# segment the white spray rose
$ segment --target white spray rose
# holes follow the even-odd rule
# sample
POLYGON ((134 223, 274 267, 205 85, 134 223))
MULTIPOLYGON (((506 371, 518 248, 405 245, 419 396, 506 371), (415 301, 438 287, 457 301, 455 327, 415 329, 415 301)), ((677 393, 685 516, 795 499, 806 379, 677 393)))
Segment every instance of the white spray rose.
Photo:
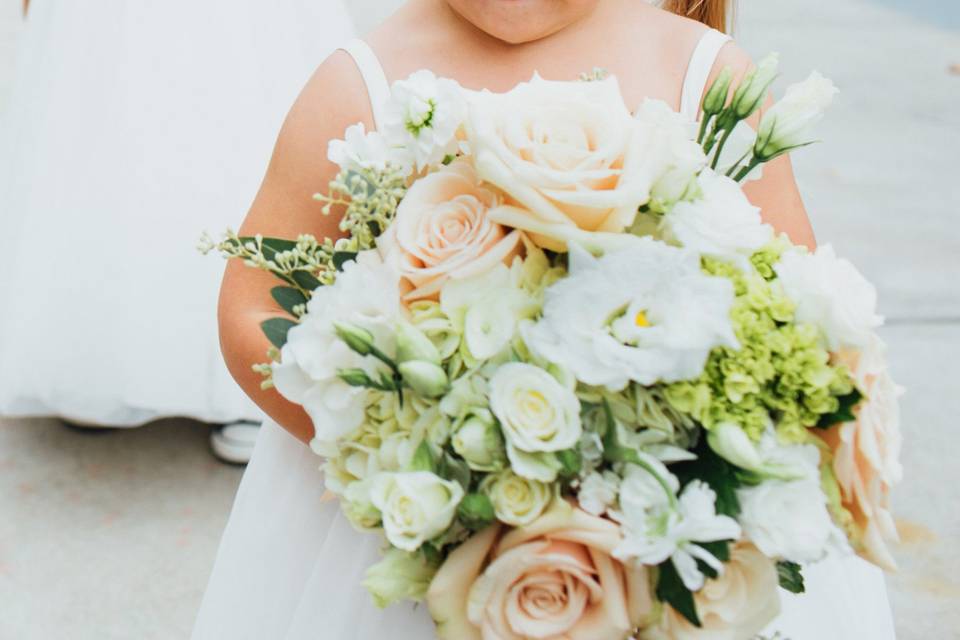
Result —
POLYGON ((785 253, 775 268, 777 274, 787 296, 796 303, 796 318, 798 322, 814 324, 820 327, 826 337, 827 345, 832 351, 844 347, 862 347, 868 344, 874 329, 883 324, 883 318, 876 313, 877 303, 877 293, 875 287, 847 260, 837 257, 831 245, 823 245, 812 254, 795 251, 785 253))
POLYGON ((486 409, 478 408, 472 410, 458 426, 451 440, 454 450, 467 464, 472 470, 488 472, 502 469, 506 461, 504 442, 500 430, 492 414, 486 409))
POLYGON ((839 91, 831 81, 814 71, 807 80, 788 87, 785 97, 768 110, 763 116, 758 131, 754 154, 761 159, 768 159, 789 150, 812 142, 812 128, 819 122, 839 91))
POLYGON ((395 82, 391 91, 391 99, 385 110, 384 135, 390 145, 401 149, 409 156, 410 162, 420 171, 427 167, 438 165, 447 155, 456 155, 458 148, 457 133, 463 123, 466 113, 466 100, 462 88, 453 80, 437 77, 429 70, 419 70, 405 80, 395 82))
POLYGON ((708 256, 724 259, 736 259, 740 265, 746 266, 748 256, 758 250, 770 241, 773 235, 772 228, 761 220, 760 209, 750 203, 739 184, 733 180, 709 170, 704 170, 697 180, 700 190, 700 197, 690 201, 678 202, 674 208, 664 216, 662 224, 666 231, 666 235, 686 248, 708 256))
POLYGON ((302 405, 312 420, 318 445, 334 441, 360 425, 363 419, 367 389, 350 386, 339 378, 338 372, 343 369, 363 369, 375 379, 383 367, 371 357, 360 356, 348 347, 337 335, 335 325, 340 324, 358 327, 370 333, 380 347, 392 352, 394 336, 393 327, 400 314, 399 293, 399 275, 390 265, 380 262, 374 250, 360 254, 357 261, 346 263, 342 272, 333 285, 317 289, 307 306, 307 313, 298 325, 289 330, 287 342, 281 351, 281 361, 273 366, 273 381, 278 391, 290 401, 302 405))
POLYGON ((458 506, 465 492, 459 483, 445 480, 430 472, 419 472, 383 473, 374 478, 371 485, 371 501, 381 513, 385 535, 393 546, 406 551, 415 551, 425 542, 444 532, 453 521, 458 506))
POLYGON ((481 482, 480 490, 487 495, 493 505, 497 518, 501 521, 512 526, 521 527, 531 523, 542 514, 553 498, 553 492, 549 484, 521 477, 508 469, 497 474, 488 476, 481 482))
POLYGON ((427 561, 423 554, 413 554, 392 548, 387 550, 382 560, 368 569, 362 584, 372 596, 376 605, 382 608, 404 600, 419 601, 423 600, 438 567, 427 561))
POLYGON ((490 408, 500 422, 507 444, 507 451, 514 470, 525 477, 548 482, 554 480, 560 463, 549 461, 553 453, 574 447, 581 437, 580 402, 571 388, 566 388, 544 370, 526 363, 508 363, 498 368, 490 381, 490 408))
POLYGON ((540 357, 569 369, 581 382, 619 391, 632 380, 644 385, 690 379, 701 373, 711 350, 717 346, 739 347, 729 318, 734 296, 732 282, 701 273, 699 254, 669 246, 649 238, 632 238, 631 247, 596 258, 571 245, 569 276, 546 289, 543 316, 536 324, 523 328, 523 335, 530 349, 540 357))

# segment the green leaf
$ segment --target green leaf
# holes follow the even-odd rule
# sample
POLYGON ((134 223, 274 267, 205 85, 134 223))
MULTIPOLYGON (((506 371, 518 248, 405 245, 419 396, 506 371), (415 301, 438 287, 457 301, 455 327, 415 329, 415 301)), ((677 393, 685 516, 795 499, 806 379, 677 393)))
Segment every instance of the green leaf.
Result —
POLYGON ((288 331, 298 323, 287 318, 277 318, 272 318, 261 323, 261 328, 268 339, 276 348, 280 349, 286 344, 288 331))
POLYGON ((834 413, 822 415, 817 423, 816 427, 822 429, 828 429, 836 425, 848 422, 854 421, 856 418, 855 410, 857 406, 864 398, 863 394, 856 388, 849 394, 838 397, 839 403, 839 408, 834 413))
MULTIPOLYGON (((701 547, 710 553, 721 562, 729 562, 730 558, 730 541, 715 541, 713 542, 696 542, 697 546, 701 547)), ((712 580, 718 577, 718 572, 709 565, 698 559, 697 564, 702 573, 712 580)))
POLYGON ((777 563, 779 583, 782 588, 792 593, 797 594, 804 593, 805 589, 804 578, 802 574, 802 566, 796 563, 787 561, 781 561, 777 563))
POLYGON ((307 299, 301 291, 292 287, 277 286, 271 289, 271 295, 280 307, 292 315, 297 315, 294 311, 294 307, 306 304, 307 299))
POLYGON ((580 452, 575 449, 569 449, 557 452, 557 458, 561 464, 560 475, 565 478, 570 478, 578 475, 582 468, 582 458, 580 452))
POLYGON ((346 262, 355 260, 358 254, 357 252, 341 251, 335 251, 332 256, 332 261, 333 265, 337 271, 343 271, 343 266, 346 262))
POLYGON ((458 515, 460 520, 463 525, 472 531, 478 531, 484 529, 496 520, 495 510, 491 501, 487 495, 482 493, 472 493, 465 495, 458 507, 458 515))
POLYGON ((714 452, 707 443, 707 439, 703 437, 693 451, 697 456, 697 460, 681 462, 671 466, 671 470, 675 473, 683 486, 696 479, 701 480, 710 486, 717 496, 716 505, 717 513, 737 518, 742 510, 735 491, 743 484, 737 468, 729 463, 714 452))
POLYGON ((433 473, 437 473, 437 463, 429 443, 424 439, 418 447, 409 466, 409 471, 427 471, 433 473))
POLYGON ((291 275, 295 283, 305 290, 312 291, 322 286, 322 283, 315 277, 307 271, 298 270, 293 272, 291 275))
POLYGON ((684 585, 671 559, 669 559, 658 566, 658 575, 656 589, 656 595, 659 600, 668 604, 689 621, 697 627, 703 626, 698 616, 692 592, 684 585))
POLYGON ((465 492, 469 491, 470 486, 472 479, 472 473, 465 461, 453 456, 448 452, 444 452, 438 466, 438 475, 446 479, 452 479, 459 483, 463 488, 465 492))

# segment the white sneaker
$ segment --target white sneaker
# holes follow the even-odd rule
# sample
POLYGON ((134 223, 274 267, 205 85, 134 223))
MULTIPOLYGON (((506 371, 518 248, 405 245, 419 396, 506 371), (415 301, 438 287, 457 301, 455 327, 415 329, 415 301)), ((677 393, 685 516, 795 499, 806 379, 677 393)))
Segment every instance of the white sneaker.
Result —
POLYGON ((240 421, 221 426, 213 430, 210 437, 210 443, 213 454, 222 461, 234 464, 247 464, 251 457, 261 425, 257 423, 240 421))

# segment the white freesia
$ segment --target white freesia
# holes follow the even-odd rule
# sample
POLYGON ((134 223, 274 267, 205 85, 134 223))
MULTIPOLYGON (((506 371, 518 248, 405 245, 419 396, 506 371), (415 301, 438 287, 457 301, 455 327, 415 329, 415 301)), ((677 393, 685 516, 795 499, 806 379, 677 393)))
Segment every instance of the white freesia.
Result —
POLYGON ((457 133, 466 117, 466 100, 463 90, 455 81, 445 78, 438 78, 429 70, 418 70, 405 80, 395 82, 391 91, 391 99, 385 109, 383 130, 385 138, 391 146, 402 149, 419 171, 438 164, 448 155, 456 155, 458 148, 457 133))
POLYGON ((612 471, 605 470, 601 472, 594 471, 588 474, 580 483, 577 495, 579 506, 586 512, 596 516, 603 516, 607 510, 616 504, 620 486, 620 477, 612 471))
POLYGON ((497 519, 512 526, 521 527, 529 524, 538 518, 550 503, 554 495, 552 487, 546 483, 522 477, 509 469, 499 473, 487 476, 480 484, 480 491, 487 495, 494 507, 497 519))
POLYGON ((389 162, 394 162, 398 164, 399 157, 391 151, 383 135, 376 131, 366 132, 364 123, 358 123, 347 128, 344 140, 331 140, 328 144, 328 159, 345 171, 364 169, 384 170, 389 162))
POLYGON ((788 87, 785 96, 764 114, 759 127, 755 149, 755 154, 758 158, 767 159, 786 151, 812 142, 812 128, 819 122, 839 91, 832 82, 817 72, 813 72, 806 80, 788 87))
POLYGON ((342 323, 361 328, 371 333, 381 349, 392 351, 393 329, 400 313, 399 292, 399 274, 391 266, 380 261, 375 251, 362 253, 355 262, 347 262, 334 285, 318 288, 307 305, 307 312, 298 325, 290 329, 286 343, 281 351, 281 361, 273 366, 273 381, 278 391, 288 400, 303 406, 313 422, 316 438, 322 443, 333 441, 359 426, 363 419, 366 390, 348 385, 338 377, 340 369, 362 368, 372 375, 377 375, 381 366, 373 358, 360 356, 349 348, 335 333, 334 323, 342 323))
POLYGON ((705 275, 701 272, 699 256, 693 252, 675 248, 649 238, 634 238, 629 249, 612 252, 598 259, 575 247, 571 246, 569 276, 547 288, 542 318, 535 324, 523 328, 524 338, 532 351, 547 360, 567 368, 583 383, 621 390, 632 380, 644 385, 689 379, 701 374, 709 352, 718 345, 738 347, 729 315, 734 296, 730 280, 705 275))
POLYGON ((750 203, 739 184, 730 178, 705 169, 697 180, 701 194, 694 200, 678 202, 664 217, 662 223, 667 236, 686 248, 711 257, 737 260, 738 265, 746 266, 748 256, 767 244, 773 236, 772 228, 761 220, 760 209, 750 203))
POLYGON ((716 494, 704 483, 698 480, 690 482, 677 499, 675 495, 679 487, 678 479, 656 458, 640 453, 647 469, 631 464, 626 467, 619 497, 620 509, 614 516, 621 522, 624 538, 614 552, 614 556, 623 560, 634 560, 645 565, 657 565, 670 558, 685 586, 693 592, 703 587, 705 577, 696 564, 698 559, 721 574, 724 564, 698 543, 738 539, 742 530, 733 518, 717 514, 715 508, 716 494))
POLYGON ((465 492, 459 483, 445 480, 430 472, 418 471, 417 472, 383 473, 375 477, 371 483, 370 500, 381 513, 385 535, 393 546, 406 551, 415 551, 425 542, 444 532, 451 524, 456 514, 456 510, 465 492))
POLYGON ((519 206, 491 210, 490 217, 504 225, 528 231, 540 247, 563 250, 572 231, 619 233, 634 220, 639 206, 648 200, 659 154, 653 154, 647 129, 635 122, 625 104, 616 79, 580 83, 547 81, 536 75, 528 82, 522 83, 507 93, 482 93, 472 96, 467 131, 479 177, 505 191, 519 206))
POLYGON ((581 436, 580 403, 572 388, 565 387, 543 369, 526 363, 507 363, 497 369, 490 381, 490 408, 499 421, 505 437, 508 456, 515 471, 526 478, 547 482, 554 481, 559 467, 551 454, 576 446, 581 436))
POLYGON ((795 251, 787 251, 775 267, 780 282, 786 295, 796 303, 796 320, 801 323, 810 323, 820 327, 831 350, 847 347, 861 347, 867 344, 873 334, 873 330, 883 324, 883 318, 876 313, 877 295, 875 287, 848 260, 837 257, 832 245, 823 245, 812 254, 795 251))
POLYGON ((440 293, 441 307, 457 328, 463 332, 466 345, 471 355, 478 360, 488 359, 500 353, 512 341, 520 319, 531 317, 537 310, 537 302, 516 283, 513 271, 502 264, 498 264, 491 269, 474 277, 447 281, 440 293))

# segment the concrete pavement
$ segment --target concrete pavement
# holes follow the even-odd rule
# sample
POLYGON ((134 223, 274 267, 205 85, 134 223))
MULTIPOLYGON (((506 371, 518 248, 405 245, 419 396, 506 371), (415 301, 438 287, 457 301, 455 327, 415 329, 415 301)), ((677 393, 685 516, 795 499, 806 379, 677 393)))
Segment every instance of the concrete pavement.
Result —
MULTIPOLYGON (((951 543, 960 537, 956 420, 960 413, 960 272, 960 164, 960 78, 947 70, 960 61, 960 32, 936 26, 937 11, 925 9, 914 16, 898 11, 908 0, 782 0, 776 3, 746 0, 741 5, 738 39, 756 57, 775 49, 782 53, 784 81, 795 81, 814 68, 833 78, 844 91, 821 129, 824 143, 796 155, 798 177, 821 242, 831 242, 879 284, 895 376, 910 390, 903 400, 906 480, 895 496, 904 540, 896 552, 902 571, 888 580, 900 640, 960 639, 960 556, 951 543)), ((95 434, 71 432, 52 420, 0 422, 0 640, 186 639, 241 471, 214 463, 206 451, 207 428, 184 421, 168 421, 137 430, 95 434)), ((7 85, 16 3, 4 3, 0 10, 0 101, 7 85)), ((389 10, 390 1, 356 0, 351 3, 362 29, 389 10)))

